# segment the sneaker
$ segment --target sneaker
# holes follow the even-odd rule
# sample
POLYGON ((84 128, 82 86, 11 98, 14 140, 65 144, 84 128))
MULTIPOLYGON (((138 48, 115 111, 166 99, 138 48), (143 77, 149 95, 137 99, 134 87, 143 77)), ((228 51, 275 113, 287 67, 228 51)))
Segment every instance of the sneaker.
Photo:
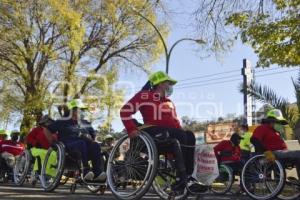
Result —
POLYGON ((187 186, 186 186, 188 190, 191 194, 200 194, 204 193, 208 191, 208 186, 205 185, 199 182, 195 179, 192 177, 190 177, 188 181, 187 186))
POLYGON ((100 173, 95 179, 94 177, 94 181, 105 181, 107 177, 105 172, 100 173))
POLYGON ((90 171, 87 173, 86 173, 83 179, 85 181, 92 181, 94 177, 94 173, 90 171))
POLYGON ((287 177, 287 179, 290 183, 295 185, 300 186, 300 182, 297 178, 293 177, 287 177))

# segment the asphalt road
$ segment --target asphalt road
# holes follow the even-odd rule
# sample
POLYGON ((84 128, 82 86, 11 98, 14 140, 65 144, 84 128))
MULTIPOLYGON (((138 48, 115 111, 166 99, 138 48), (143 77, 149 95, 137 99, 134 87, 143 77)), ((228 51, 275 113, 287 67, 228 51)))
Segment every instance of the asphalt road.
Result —
MULTIPOLYGON (((59 199, 63 200, 67 199, 78 200, 96 199, 111 200, 115 199, 109 190, 108 190, 102 195, 98 193, 97 194, 93 194, 83 187, 79 186, 74 194, 70 194, 70 188, 68 185, 64 186, 61 186, 52 193, 47 193, 45 192, 37 186, 36 188, 32 188, 31 186, 27 185, 20 187, 16 186, 12 184, 4 184, 6 185, 0 183, 0 200, 29 200, 52 199, 59 199)), ((244 195, 225 195, 219 196, 212 194, 205 194, 197 197, 192 195, 189 199, 218 200, 228 200, 232 199, 241 200, 249 200, 251 199, 244 195)), ((160 199, 155 193, 151 191, 145 195, 143 199, 160 199)))
MULTIPOLYGON (((20 187, 16 186, 13 184, 6 184, 0 183, 0 200, 29 200, 52 199, 59 199, 63 200, 70 199, 79 200, 96 199, 111 200, 115 199, 109 190, 105 190, 105 194, 101 195, 99 193, 93 194, 83 187, 79 185, 74 195, 70 193, 70 186, 67 185, 59 186, 60 187, 54 191, 56 192, 48 193, 44 192, 38 185, 34 188, 29 185, 27 185, 20 187)), ((193 196, 189 197, 189 199, 193 199, 198 200, 198 199, 209 200, 228 200, 232 199, 241 200, 250 200, 250 198, 244 195, 235 195, 231 194, 219 196, 209 193, 197 197, 193 196)), ((299 150, 300 144, 299 146, 298 141, 287 141, 289 149, 295 150, 299 150)), ((152 190, 144 196, 143 200, 150 199, 160 199, 152 190)))

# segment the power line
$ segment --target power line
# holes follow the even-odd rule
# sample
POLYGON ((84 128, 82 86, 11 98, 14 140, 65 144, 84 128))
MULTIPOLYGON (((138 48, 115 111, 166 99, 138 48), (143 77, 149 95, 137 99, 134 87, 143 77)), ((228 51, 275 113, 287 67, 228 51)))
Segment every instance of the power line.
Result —
MULTIPOLYGON (((179 80, 177 81, 180 82, 184 82, 196 79, 205 78, 210 77, 217 76, 230 73, 239 71, 240 73, 241 71, 241 69, 237 70, 232 70, 218 73, 205 75, 201 76, 195 77, 179 80)), ((263 70, 255 71, 255 73, 260 73, 270 71, 283 69, 281 68, 270 68, 272 69, 267 69, 263 70)), ((240 76, 242 74, 236 74, 234 75, 233 75, 222 77, 219 78, 227 78, 236 76, 240 76)), ((189 84, 187 83, 182 83, 181 85, 185 84, 189 84)), ((215 79, 211 79, 209 80, 213 80, 215 79)))
MULTIPOLYGON (((203 82, 207 82, 216 81, 216 79, 226 79, 230 78, 239 77, 242 75, 240 74, 236 74, 238 75, 233 75, 221 77, 210 79, 196 81, 192 82, 184 83, 180 84, 182 83, 177 84, 178 87, 185 86, 192 84, 195 84, 203 82)), ((269 71, 271 71, 275 70, 275 69, 269 69, 267 70, 262 70, 255 72, 255 74, 262 73, 269 71)), ((280 68, 276 68, 277 71, 277 69, 281 69, 280 68)))
POLYGON ((236 78, 238 79, 235 79, 224 81, 215 82, 207 84, 193 85, 181 87, 177 88, 176 86, 176 90, 181 89, 190 88, 194 87, 198 87, 212 85, 223 83, 231 82, 241 80, 241 78, 236 78))
POLYGON ((213 77, 213 76, 225 74, 234 72, 239 71, 241 70, 230 70, 232 71, 227 71, 218 73, 205 75, 196 77, 190 78, 179 80, 178 81, 178 82, 182 82, 196 79, 208 77, 213 77))
MULTIPOLYGON (((222 83, 233 82, 231 81, 241 80, 241 78, 235 79, 230 79, 228 78, 234 78, 239 77, 242 75, 240 74, 234 74, 236 75, 231 75, 227 76, 219 77, 211 79, 202 80, 186 83, 179 83, 175 86, 177 90, 178 89, 193 87, 200 86, 212 85, 222 83), (228 80, 215 82, 213 81, 218 81, 215 79, 228 79, 230 80, 228 80), (200 84, 199 86, 199 83, 206 83, 204 84, 200 84), (207 84, 206 85, 207 82, 212 82, 207 84), (195 84, 197 85, 192 85, 195 84)), ((289 70, 271 73, 261 74, 258 73, 263 73, 265 72, 272 71, 276 70, 277 71, 283 68, 273 68, 271 69, 270 69, 255 71, 255 74, 260 74, 255 76, 256 77, 260 77, 267 76, 275 74, 290 72, 297 70, 298 70, 298 68, 296 69, 289 70)), ((225 74, 237 71, 241 71, 239 70, 230 70, 232 71, 227 71, 219 73, 214 74, 210 74, 192 78, 180 80, 178 82, 182 81, 186 81, 191 80, 198 79, 202 77, 212 77, 212 76, 225 74)), ((143 87, 142 86, 138 87, 133 87, 138 90, 143 87)))
POLYGON ((292 69, 294 70, 290 70, 278 72, 271 73, 264 75, 258 75, 254 77, 260 77, 272 75, 283 73, 292 72, 292 71, 296 71, 299 69, 292 69))
MULTIPOLYGON (((234 81, 241 80, 241 78, 235 78, 237 79, 232 79, 224 81, 219 81, 206 84, 201 84, 191 85, 180 87, 180 86, 177 88, 176 86, 176 89, 182 89, 187 88, 197 87, 206 86, 218 84, 223 83, 233 82, 234 81)), ((264 74, 258 75, 255 77, 261 77, 273 75, 278 74, 290 72, 298 70, 299 69, 295 69, 293 70, 289 70, 277 72, 270 73, 268 74, 264 74)), ((199 83, 203 82, 204 81, 199 81, 199 83)))

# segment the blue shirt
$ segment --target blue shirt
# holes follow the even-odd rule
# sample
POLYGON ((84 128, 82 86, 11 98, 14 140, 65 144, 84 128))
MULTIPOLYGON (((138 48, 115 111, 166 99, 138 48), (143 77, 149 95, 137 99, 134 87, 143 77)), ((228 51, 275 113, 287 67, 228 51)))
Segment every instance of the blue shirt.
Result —
POLYGON ((65 141, 77 139, 79 138, 79 134, 82 133, 86 133, 91 135, 94 140, 96 134, 95 131, 89 122, 85 120, 81 120, 80 123, 79 122, 72 119, 67 119, 69 120, 58 120, 51 124, 47 127, 50 132, 54 133, 58 133, 58 140, 63 142, 65 141))

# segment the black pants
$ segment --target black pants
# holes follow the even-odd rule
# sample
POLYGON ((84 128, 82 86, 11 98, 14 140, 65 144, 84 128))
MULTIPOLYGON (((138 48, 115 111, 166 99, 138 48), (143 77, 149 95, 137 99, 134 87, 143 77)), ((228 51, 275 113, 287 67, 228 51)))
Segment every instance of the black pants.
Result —
POLYGON ((74 151, 74 152, 79 151, 81 155, 81 158, 84 169, 83 168, 83 173, 85 174, 89 171, 89 166, 88 161, 90 160, 92 161, 93 171, 96 177, 102 172, 101 167, 101 150, 100 145, 96 142, 88 142, 82 139, 73 139, 65 141, 64 142, 64 143, 66 147, 69 152, 74 151))
POLYGON ((250 158, 251 154, 251 152, 250 151, 242 150, 241 151, 241 160, 244 165, 250 158))
MULTIPOLYGON (((186 175, 190 175, 193 173, 194 165, 194 161, 195 141, 195 137, 192 131, 186 131, 182 129, 175 128, 171 128, 159 126, 152 126, 154 127, 149 127, 142 130, 146 132, 153 137, 156 142, 172 139, 176 139, 177 143, 171 142, 171 144, 166 148, 163 149, 167 151, 174 154, 175 160, 176 170, 180 172, 184 170, 186 175)), ((160 151, 160 149, 157 150, 160 151)))

